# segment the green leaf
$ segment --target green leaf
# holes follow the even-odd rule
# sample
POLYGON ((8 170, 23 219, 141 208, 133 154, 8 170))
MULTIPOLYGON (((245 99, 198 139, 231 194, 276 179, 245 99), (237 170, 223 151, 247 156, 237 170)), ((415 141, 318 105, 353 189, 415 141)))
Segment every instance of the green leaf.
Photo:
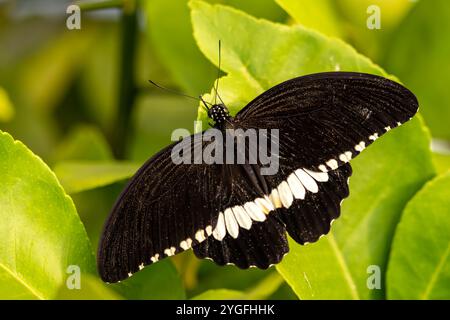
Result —
MULTIPOLYGON (((350 183, 351 197, 344 203, 342 216, 333 226, 333 233, 316 244, 303 247, 291 242, 289 254, 277 268, 299 297, 312 299, 375 298, 383 298, 384 290, 371 291, 366 287, 367 267, 374 264, 379 265, 384 275, 391 237, 402 210, 408 200, 434 173, 429 150, 429 136, 419 117, 382 138, 352 162, 354 173, 350 183)), ((212 6, 200 1, 191 1, 195 37, 203 53, 213 62, 217 63, 212 39, 219 38, 223 41, 222 67, 229 75, 220 79, 220 94, 233 114, 257 95, 283 80, 310 73, 334 70, 347 70, 386 75, 382 70, 342 41, 329 38, 301 26, 285 26, 256 19, 236 10, 222 6, 212 6), (228 26, 233 26, 233 32, 229 32, 228 26), (264 39, 273 39, 269 43, 264 39)), ((199 106, 199 118, 205 122, 207 116, 199 106)))
POLYGON ((172 300, 185 299, 186 297, 182 281, 176 269, 170 260, 164 260, 146 267, 141 271, 136 273, 131 277, 120 283, 109 285, 112 289, 116 290, 119 294, 128 299, 139 300, 165 300, 170 299, 172 300))
POLYGON ((232 290, 228 289, 214 289, 206 291, 192 298, 194 300, 260 300, 265 299, 274 293, 280 286, 283 282, 283 279, 276 272, 272 272, 267 276, 255 286, 245 291, 232 290))
POLYGON ((68 275, 66 271, 69 265, 78 265, 83 273, 95 272, 95 264, 92 250, 84 228, 78 216, 72 201, 65 193, 55 176, 42 160, 35 155, 20 142, 15 140, 8 134, 0 131, 0 200, 0 286, 0 298, 6 299, 49 299, 55 296, 61 284, 65 282, 68 275))
POLYGON ((245 293, 240 291, 227 289, 213 289, 206 291, 192 298, 192 300, 245 300, 245 293))
POLYGON ((341 29, 334 5, 331 0, 317 0, 313 1, 307 0, 276 0, 277 3, 298 23, 304 26, 321 32, 327 35, 332 36, 340 37, 342 33, 341 29))
POLYGON ((394 237, 387 275, 388 299, 450 299, 450 172, 427 183, 407 205, 394 237))
POLYGON ((175 80, 182 88, 186 92, 197 95, 210 87, 217 72, 215 68, 204 58, 196 46, 192 36, 192 29, 189 17, 189 12, 186 0, 171 1, 161 0, 150 0, 142 2, 143 8, 143 12, 147 22, 146 33, 148 39, 154 48, 160 60, 170 72, 175 80))
POLYGON ((11 120, 14 116, 14 109, 7 93, 4 89, 0 87, 0 122, 7 122, 11 120))
POLYGON ((113 157, 112 152, 103 134, 96 127, 87 125, 82 125, 74 128, 57 147, 54 157, 55 161, 72 160, 111 160, 113 157))
POLYGON ((439 174, 443 174, 449 171, 450 169, 450 154, 433 153, 432 155, 433 163, 436 169, 436 170, 439 174))
POLYGON ((115 161, 117 162, 79 161, 64 161, 55 166, 54 171, 66 191, 70 194, 97 188, 118 182, 129 178, 136 172, 139 167, 137 164, 124 161, 123 162, 115 161))
MULTIPOLYGON (((300 75, 323 71, 344 70, 357 70, 370 72, 376 74, 383 74, 382 69, 375 65, 368 59, 358 54, 352 47, 337 39, 330 39, 316 32, 298 25, 292 26, 287 26, 256 19, 232 8, 218 5, 212 6, 200 1, 191 1, 192 17, 194 29, 194 35, 201 50, 214 64, 218 63, 216 39, 222 39, 222 69, 229 74, 220 80, 220 93, 233 115, 255 96, 274 85, 283 81, 300 75), (233 25, 233 33, 227 29, 229 25, 233 25), (273 41, 267 42, 268 37, 273 41)), ((206 127, 207 119, 205 111, 199 106, 199 119, 203 120, 206 127)))
MULTIPOLYGON (((192 28, 188 6, 188 0, 167 1, 165 0, 150 0, 142 2, 144 15, 147 23, 146 28, 146 35, 158 58, 169 71, 177 84, 185 91, 195 96, 211 87, 217 73, 217 68, 207 61, 201 53, 196 45, 192 35, 192 28), (166 19, 169 13, 171 19, 166 19)), ((248 0, 244 1, 238 0, 212 0, 209 2, 224 2, 232 6, 241 8, 260 17, 281 21, 285 19, 285 13, 271 0, 248 0)), ((214 43, 216 46, 216 56, 218 52, 217 44, 219 39, 215 39, 214 43)))
POLYGON ((447 1, 419 1, 396 32, 386 50, 385 63, 386 67, 400 77, 417 95, 421 105, 421 111, 433 136, 450 140, 450 131, 448 127, 450 120, 450 96, 448 92, 448 84, 450 80, 450 65, 447 60, 450 55, 450 42, 444 40, 442 36, 450 33, 450 7, 447 1), (419 43, 422 49, 418 49, 419 43))
POLYGON ((122 300, 123 298, 116 292, 109 287, 98 278, 88 274, 82 274, 80 278, 81 283, 79 289, 69 289, 65 284, 61 287, 56 298, 56 299, 61 300, 122 300))
POLYGON ((287 14, 277 5, 275 1, 271 0, 244 0, 246 1, 238 0, 217 0, 215 1, 211 0, 210 3, 219 3, 230 6, 243 11, 258 18, 262 18, 276 22, 285 22, 287 19, 287 14))

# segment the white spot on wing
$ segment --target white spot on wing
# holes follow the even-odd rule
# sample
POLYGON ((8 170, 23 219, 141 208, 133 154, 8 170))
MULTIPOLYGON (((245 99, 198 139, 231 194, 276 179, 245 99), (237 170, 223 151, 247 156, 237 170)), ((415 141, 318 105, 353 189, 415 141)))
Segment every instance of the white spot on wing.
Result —
POLYGON ((195 238, 199 243, 204 241, 206 238, 204 234, 204 230, 201 229, 197 231, 195 235, 195 238))
POLYGON ((319 171, 320 170, 325 173, 328 172, 328 171, 325 165, 319 165, 318 169, 319 167, 319 171))
POLYGON ((313 178, 317 181, 320 182, 327 182, 329 178, 328 173, 326 172, 317 172, 311 171, 307 169, 302 169, 304 170, 313 178))
POLYGON ((181 241, 179 246, 184 250, 188 250, 190 247, 187 242, 188 241, 185 240, 181 241))
POLYGON ((226 233, 226 229, 224 221, 224 217, 222 212, 220 212, 218 218, 217 222, 216 227, 213 232, 213 237, 218 240, 220 241, 225 237, 226 233))
POLYGON ((240 206, 236 206, 232 208, 232 210, 236 219, 236 220, 241 227, 248 230, 250 229, 252 225, 252 221, 250 217, 247 214, 244 208, 240 206))
POLYGON ((151 256, 151 261, 153 262, 157 262, 159 259, 159 254, 155 254, 152 258, 151 256))
POLYGON ((282 203, 285 208, 289 208, 292 204, 294 198, 288 183, 285 181, 284 181, 280 183, 277 189, 280 196, 280 199, 282 203))
POLYGON ((225 223, 228 234, 230 234, 230 236, 236 239, 238 237, 239 231, 239 226, 236 220, 232 210, 229 208, 227 208, 224 212, 225 223))
POLYGON ((287 182, 289 186, 294 197, 294 198, 299 199, 304 199, 305 197, 306 191, 304 187, 294 172, 287 178, 287 182))
POLYGON ((273 189, 269 197, 275 208, 281 208, 282 206, 282 205, 277 188, 273 189))
POLYGON ((175 247, 172 247, 165 249, 164 252, 167 256, 171 256, 175 254, 176 249, 175 247))
POLYGON ((346 162, 345 163, 349 161, 349 160, 345 154, 344 153, 340 155, 339 158, 342 162, 346 162))
POLYGON ((266 217, 266 216, 260 207, 253 202, 247 202, 244 206, 245 209, 248 215, 250 216, 252 220, 260 222, 265 221, 266 217))
POLYGON ((314 179, 303 170, 301 169, 299 169, 295 171, 295 173, 305 188, 309 191, 313 193, 317 193, 319 189, 318 190, 318 186, 314 179))
POLYGON ((366 142, 362 141, 357 145, 355 146, 355 150, 359 152, 362 152, 365 148, 365 143, 366 142))
POLYGON ((336 160, 334 159, 330 159, 330 160, 326 162, 327 166, 331 168, 333 170, 337 169, 338 168, 338 164, 336 160))
POLYGON ((269 198, 265 197, 266 198, 258 198, 254 201, 262 210, 265 214, 267 214, 275 209, 272 203, 269 198))

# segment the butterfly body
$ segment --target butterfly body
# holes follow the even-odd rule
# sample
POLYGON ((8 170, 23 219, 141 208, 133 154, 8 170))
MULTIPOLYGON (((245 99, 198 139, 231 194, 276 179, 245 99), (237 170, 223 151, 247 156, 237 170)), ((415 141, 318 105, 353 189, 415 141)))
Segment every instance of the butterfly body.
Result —
POLYGON ((226 144, 226 139, 211 139, 209 129, 167 147, 147 161, 131 180, 117 201, 105 225, 98 251, 99 274, 105 282, 115 282, 126 278, 147 265, 191 248, 199 258, 210 258, 220 265, 234 264, 241 268, 256 267, 264 269, 279 262, 288 251, 287 233, 298 243, 303 244, 316 241, 330 230, 331 222, 340 216, 340 204, 349 194, 348 180, 352 173, 350 161, 383 134, 407 121, 417 112, 418 102, 411 92, 399 84, 379 76, 346 72, 333 72, 310 75, 289 80, 269 89, 253 100, 232 118, 224 104, 215 104, 208 108, 208 117, 214 122, 213 127, 224 137, 232 136, 232 146, 226 144), (195 157, 192 163, 173 163, 172 154, 182 144, 187 152, 215 147, 215 152, 227 154, 233 149, 233 156, 223 163, 198 161, 202 157, 195 157), (256 152, 249 143, 239 151, 239 141, 245 141, 245 134, 254 130, 258 136, 256 152), (260 152, 265 138, 274 149, 268 148, 268 158, 262 157, 260 152), (277 166, 266 159, 277 159, 277 166), (242 162, 236 162, 240 155, 242 162))
POLYGON ((228 110, 224 104, 215 104, 210 108, 208 110, 208 117, 214 121, 214 126, 219 128, 223 126, 223 125, 226 121, 230 120, 231 117, 228 110))

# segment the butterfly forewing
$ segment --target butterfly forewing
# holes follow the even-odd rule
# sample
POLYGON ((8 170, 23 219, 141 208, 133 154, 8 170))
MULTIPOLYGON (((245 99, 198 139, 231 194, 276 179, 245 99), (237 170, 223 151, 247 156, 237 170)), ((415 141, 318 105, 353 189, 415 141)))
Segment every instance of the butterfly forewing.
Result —
MULTIPOLYGON (((126 278, 147 265, 183 251, 203 241, 210 236, 216 224, 219 213, 234 204, 243 204, 258 197, 258 193, 251 185, 242 166, 238 165, 206 164, 175 164, 170 156, 172 151, 178 142, 164 149, 145 163, 141 169, 136 173, 118 199, 105 225, 98 251, 98 269, 103 281, 116 282, 126 278)), ((206 144, 214 142, 203 141, 192 136, 188 142, 193 156, 196 143, 206 144)))
POLYGON ((280 130, 280 157, 295 158, 305 166, 325 171, 332 170, 347 162, 388 131, 411 119, 417 111, 418 103, 415 97, 409 90, 397 83, 382 77, 366 74, 343 72, 333 72, 310 75, 289 80, 270 89, 253 100, 236 115, 236 120, 243 126, 249 128, 276 128, 280 130))

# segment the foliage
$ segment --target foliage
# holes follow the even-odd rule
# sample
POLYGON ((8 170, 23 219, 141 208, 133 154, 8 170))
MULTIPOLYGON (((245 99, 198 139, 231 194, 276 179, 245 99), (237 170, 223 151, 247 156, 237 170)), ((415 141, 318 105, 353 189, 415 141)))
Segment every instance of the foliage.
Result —
MULTIPOLYGON (((449 153, 431 153, 429 140, 438 137, 448 146, 450 103, 446 90, 450 65, 448 61, 448 43, 442 40, 450 22, 450 4, 443 0, 414 2, 405 0, 340 0, 336 1, 248 0, 172 1, 151 0, 138 2, 135 9, 144 19, 136 36, 136 54, 133 61, 135 93, 124 159, 115 159, 114 132, 118 125, 117 110, 121 82, 121 38, 130 36, 121 32, 123 22, 112 15, 83 15, 83 28, 75 31, 61 30, 61 20, 45 17, 24 19, 19 24, 8 18, 7 29, 0 23, 0 44, 12 49, 0 52, 0 257, 0 298, 13 299, 406 299, 449 299, 450 196, 449 153), (401 80, 419 96, 421 115, 383 137, 352 162, 354 172, 350 182, 350 196, 342 205, 342 215, 333 225, 332 232, 315 243, 303 247, 290 240, 290 252, 280 264, 267 270, 239 270, 233 266, 219 267, 208 261, 198 261, 190 251, 147 267, 120 284, 104 284, 96 274, 94 253, 104 220, 126 181, 146 159, 170 142, 172 129, 183 127, 192 130, 197 103, 149 86, 148 79, 195 96, 211 90, 217 75, 219 38, 222 44, 219 93, 233 114, 261 92, 286 79, 315 72, 338 70, 367 72, 401 80), (377 4, 382 12, 382 30, 369 30, 366 26, 367 6, 377 4), (68 267, 75 265, 81 268, 81 288, 72 290, 66 284, 71 275, 68 267), (369 285, 374 266, 380 270, 381 286, 375 289, 369 285)), ((84 9, 99 10, 109 5, 120 6, 122 1, 105 1, 85 5, 84 9)), ((207 127, 205 111, 199 106, 197 117, 207 127)), ((0 8, 2 18, 13 14, 0 8)))

